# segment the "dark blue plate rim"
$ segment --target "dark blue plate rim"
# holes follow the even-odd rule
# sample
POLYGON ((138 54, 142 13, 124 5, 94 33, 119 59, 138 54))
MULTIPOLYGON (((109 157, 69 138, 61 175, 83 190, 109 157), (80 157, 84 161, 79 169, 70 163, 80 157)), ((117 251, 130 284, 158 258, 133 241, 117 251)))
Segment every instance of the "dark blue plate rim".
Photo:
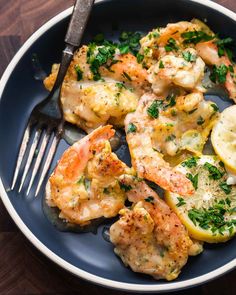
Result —
MULTIPOLYGON (((133 284, 116 281, 103 278, 82 270, 69 263, 57 255, 44 245, 25 224, 16 211, 9 198, 7 193, 7 189, 4 188, 2 181, 0 177, 0 196, 8 212, 18 227, 31 243, 40 251, 58 265, 77 276, 91 282, 104 286, 121 290, 140 292, 156 292, 173 291, 190 287, 192 287, 216 278, 222 275, 236 267, 236 258, 223 266, 213 271, 198 277, 180 282, 169 282, 166 284, 159 284, 158 283, 152 285, 138 284, 133 284)), ((36 40, 49 29, 68 16, 72 13, 72 7, 71 7, 58 14, 43 25, 34 33, 30 37, 22 46, 15 55, 6 69, 0 81, 0 101, 5 87, 11 75, 19 61, 36 40)), ((220 12, 235 21, 236 21, 236 14, 228 9, 216 3, 209 0, 188 0, 191 2, 195 2, 220 12)), ((105 0, 97 0, 96 3, 104 1, 105 0)))

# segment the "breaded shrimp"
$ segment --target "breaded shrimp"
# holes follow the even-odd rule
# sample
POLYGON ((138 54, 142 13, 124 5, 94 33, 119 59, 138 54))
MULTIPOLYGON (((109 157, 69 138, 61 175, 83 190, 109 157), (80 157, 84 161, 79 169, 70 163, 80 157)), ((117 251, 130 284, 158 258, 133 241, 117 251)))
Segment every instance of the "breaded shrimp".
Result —
POLYGON ((191 182, 182 174, 170 167, 169 163, 164 160, 162 156, 174 156, 182 150, 187 150, 197 153, 201 151, 210 131, 217 116, 214 108, 215 104, 204 101, 202 93, 193 93, 188 95, 182 96, 176 98, 172 97, 172 100, 161 100, 152 94, 147 94, 143 95, 135 112, 127 115, 125 122, 126 136, 130 151, 133 167, 137 172, 139 177, 142 177, 154 182, 164 189, 184 195, 189 195, 193 193, 193 188, 191 182))
MULTIPOLYGON (((129 200, 136 203, 132 209, 124 209, 120 210, 121 218, 110 227, 110 237, 111 241, 115 246, 115 253, 120 256, 125 265, 130 266, 133 271, 148 274, 152 276, 156 279, 163 279, 172 280, 177 278, 182 268, 186 263, 193 244, 185 228, 181 223, 177 216, 169 207, 144 181, 128 182, 133 184, 127 194, 129 200)), ((121 182, 127 183, 127 177, 122 177, 121 182)))
POLYGON ((97 129, 73 145, 67 150, 63 154, 49 180, 47 196, 48 205, 58 207, 61 211, 59 217, 63 218, 72 223, 78 224, 82 226, 90 223, 91 220, 103 217, 109 218, 115 216, 123 206, 126 198, 124 192, 121 188, 117 179, 122 173, 129 173, 130 169, 124 163, 119 160, 115 154, 111 152, 111 148, 108 139, 114 135, 114 131, 109 125, 97 129))

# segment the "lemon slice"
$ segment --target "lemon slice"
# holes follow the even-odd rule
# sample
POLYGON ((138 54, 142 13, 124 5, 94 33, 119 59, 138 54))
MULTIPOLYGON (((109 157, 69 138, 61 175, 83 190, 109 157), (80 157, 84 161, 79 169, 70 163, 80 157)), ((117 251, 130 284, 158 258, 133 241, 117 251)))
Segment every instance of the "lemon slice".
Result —
POLYGON ((212 145, 216 153, 232 173, 236 173, 236 105, 226 108, 220 115, 219 119, 213 128, 211 136, 212 145))
POLYGON ((226 185, 227 174, 224 165, 217 156, 206 156, 204 155, 200 157, 193 157, 189 158, 177 166, 176 170, 180 171, 186 175, 192 182, 196 192, 191 196, 186 197, 170 192, 166 192, 165 197, 167 203, 176 213, 182 222, 186 227, 191 237, 198 240, 210 243, 215 243, 227 241, 229 239, 236 233, 236 185, 226 185))

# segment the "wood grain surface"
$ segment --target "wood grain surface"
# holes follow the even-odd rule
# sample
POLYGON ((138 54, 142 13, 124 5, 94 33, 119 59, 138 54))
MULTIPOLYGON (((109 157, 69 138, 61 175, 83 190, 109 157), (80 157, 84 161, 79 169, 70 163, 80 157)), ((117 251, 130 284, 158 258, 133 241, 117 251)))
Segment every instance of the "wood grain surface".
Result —
MULTIPOLYGON (((129 294, 125 292, 111 290, 93 285, 78 278, 68 273, 54 264, 31 245, 15 225, 0 200, 0 294, 22 295, 71 294, 88 295, 105 294, 116 295, 129 294)), ((26 39, 40 26, 53 16, 72 5, 74 0, 0 0, 0 76, 15 53, 26 39)), ((192 295, 230 295, 236 294, 236 270, 216 280, 199 287, 175 293, 175 294, 192 295)), ((218 0, 215 1, 236 12, 236 0, 218 0)))

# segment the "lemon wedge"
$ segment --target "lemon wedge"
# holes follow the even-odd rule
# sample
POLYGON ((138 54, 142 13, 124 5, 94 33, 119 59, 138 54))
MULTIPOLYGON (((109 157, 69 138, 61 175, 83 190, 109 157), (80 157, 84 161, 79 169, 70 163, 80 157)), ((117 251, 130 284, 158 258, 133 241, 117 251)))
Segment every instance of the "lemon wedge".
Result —
POLYGON ((219 119, 216 123, 212 130, 211 139, 212 144, 215 151, 222 161, 232 173, 236 173, 236 104, 225 109, 220 115, 219 119))
POLYGON ((192 182, 195 189, 195 193, 192 196, 188 197, 181 196, 175 193, 166 192, 165 197, 167 203, 179 217, 182 222, 186 227, 191 238, 210 243, 215 243, 227 241, 236 233, 236 185, 226 185, 227 174, 223 164, 217 156, 209 156, 203 155, 200 157, 197 156, 189 158, 177 166, 176 170, 180 171, 186 175, 192 182))

